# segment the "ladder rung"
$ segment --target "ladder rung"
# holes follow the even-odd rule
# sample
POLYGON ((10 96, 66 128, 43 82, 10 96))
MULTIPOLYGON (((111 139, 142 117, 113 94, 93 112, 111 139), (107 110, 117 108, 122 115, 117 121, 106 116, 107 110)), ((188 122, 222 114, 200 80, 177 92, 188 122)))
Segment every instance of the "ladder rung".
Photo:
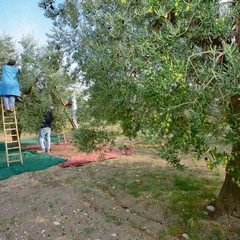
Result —
POLYGON ((21 159, 16 159, 18 160, 9 160, 9 163, 17 162, 21 162, 21 159))
POLYGON ((4 112, 4 118, 5 116, 8 117, 12 117, 10 116, 14 117, 14 115, 12 114, 9 115, 9 114, 6 115, 5 113, 7 112, 4 112))
POLYGON ((19 149, 21 147, 12 147, 8 148, 8 150, 15 149, 19 149))
POLYGON ((17 140, 12 141, 6 142, 7 144, 10 143, 15 143, 19 141, 17 140))
POLYGON ((8 116, 4 116, 5 119, 14 119, 14 117, 8 116))
POLYGON ((7 130, 16 130, 16 128, 10 128, 8 129, 4 129, 7 130))
POLYGON ((14 124, 16 123, 14 122, 5 122, 5 125, 14 124))
POLYGON ((11 109, 11 111, 3 109, 4 112, 13 113, 14 109, 13 107, 13 112, 11 109))
POLYGON ((12 135, 7 135, 5 136, 12 137, 16 137, 18 135, 16 134, 12 135))
POLYGON ((16 153, 8 154, 8 156, 13 156, 20 155, 20 151, 19 153, 16 153))

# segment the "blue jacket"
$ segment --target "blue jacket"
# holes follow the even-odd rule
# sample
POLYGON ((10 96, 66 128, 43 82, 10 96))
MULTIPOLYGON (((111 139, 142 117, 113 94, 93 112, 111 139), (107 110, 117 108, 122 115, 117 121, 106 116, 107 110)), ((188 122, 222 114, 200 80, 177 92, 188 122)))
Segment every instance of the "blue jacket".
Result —
POLYGON ((19 84, 18 79, 18 73, 19 71, 17 67, 8 65, 6 65, 2 67, 2 76, 0 88, 0 96, 4 96, 8 95, 15 96, 20 96, 19 84))

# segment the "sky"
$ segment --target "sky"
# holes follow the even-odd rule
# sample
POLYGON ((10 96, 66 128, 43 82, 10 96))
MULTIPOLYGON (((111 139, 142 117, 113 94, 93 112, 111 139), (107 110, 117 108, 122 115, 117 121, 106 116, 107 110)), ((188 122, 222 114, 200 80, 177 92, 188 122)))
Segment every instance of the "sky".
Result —
POLYGON ((39 0, 0 0, 0 35, 6 34, 12 36, 16 43, 21 40, 23 36, 31 35, 37 40, 40 45, 45 44, 47 39, 46 33, 51 33, 50 29, 52 28, 52 21, 44 16, 43 8, 38 7, 39 0))

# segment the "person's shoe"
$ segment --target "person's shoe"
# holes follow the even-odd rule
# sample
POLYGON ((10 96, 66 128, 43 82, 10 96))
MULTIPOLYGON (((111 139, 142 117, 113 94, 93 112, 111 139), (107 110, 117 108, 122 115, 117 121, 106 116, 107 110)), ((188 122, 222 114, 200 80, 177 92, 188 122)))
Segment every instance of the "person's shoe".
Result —
POLYGON ((36 150, 36 153, 45 153, 45 151, 43 150, 36 150))
POLYGON ((10 108, 9 112, 14 112, 14 109, 12 108, 10 108))
POLYGON ((49 153, 51 151, 49 150, 45 150, 46 153, 49 153))

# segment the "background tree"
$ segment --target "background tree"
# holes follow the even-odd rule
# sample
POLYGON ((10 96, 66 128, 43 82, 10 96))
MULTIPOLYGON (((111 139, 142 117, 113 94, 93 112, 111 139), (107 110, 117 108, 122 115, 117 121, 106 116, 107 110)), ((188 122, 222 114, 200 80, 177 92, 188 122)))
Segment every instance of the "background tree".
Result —
POLYGON ((53 131, 60 131, 68 124, 68 115, 66 110, 62 105, 61 99, 66 100, 68 87, 76 82, 70 76, 64 72, 63 63, 63 53, 54 47, 50 43, 46 46, 40 47, 32 37, 28 36, 23 38, 20 43, 21 47, 21 54, 19 49, 16 48, 15 44, 10 36, 3 36, 0 40, 0 47, 2 56, 1 60, 1 64, 6 64, 9 58, 17 59, 18 65, 22 70, 22 73, 19 77, 21 96, 21 101, 16 101, 16 107, 18 120, 18 124, 20 132, 31 133, 37 133, 42 122, 44 113, 48 110, 49 106, 54 106, 53 112, 55 120, 53 126, 53 131))
POLYGON ((1 35, 0 38, 0 66, 6 64, 9 59, 16 59, 17 61, 17 50, 15 46, 15 44, 12 37, 8 35, 1 35))
POLYGON ((22 102, 18 104, 18 112, 22 112, 19 116, 19 123, 23 130, 29 132, 37 132, 42 121, 42 117, 46 111, 50 106, 54 106, 55 119, 59 126, 65 126, 66 120, 65 113, 60 101, 57 98, 59 94, 55 89, 65 87, 68 85, 68 80, 61 70, 61 57, 50 46, 42 47, 40 48, 32 38, 27 37, 27 38, 22 39, 21 43, 23 49, 21 55, 22 74, 20 79, 22 95, 22 102))
MULTIPOLYGON (((88 87, 88 100, 89 114, 100 123, 104 121, 113 122, 120 122, 125 134, 130 137, 134 137, 141 129, 147 135, 160 142, 164 139, 168 143, 159 153, 174 165, 181 166, 179 152, 192 153, 198 159, 204 157, 210 169, 220 164, 226 165, 226 178, 216 204, 219 213, 224 212, 234 215, 240 216, 240 191, 239 106, 239 71, 240 57, 237 45, 232 40, 235 35, 239 34, 236 22, 240 6, 237 0, 231 8, 230 14, 222 16, 217 1, 208 1, 198 0, 188 1, 130 0, 86 1, 68 0, 57 6, 51 1, 42 1, 39 5, 45 9, 46 15, 54 19, 55 31, 52 37, 59 45, 70 63, 76 63, 74 74, 80 74, 84 76, 83 81, 88 87)), ((86 134, 76 136, 80 141, 86 134)), ((92 133, 93 138, 99 136, 92 133)))

